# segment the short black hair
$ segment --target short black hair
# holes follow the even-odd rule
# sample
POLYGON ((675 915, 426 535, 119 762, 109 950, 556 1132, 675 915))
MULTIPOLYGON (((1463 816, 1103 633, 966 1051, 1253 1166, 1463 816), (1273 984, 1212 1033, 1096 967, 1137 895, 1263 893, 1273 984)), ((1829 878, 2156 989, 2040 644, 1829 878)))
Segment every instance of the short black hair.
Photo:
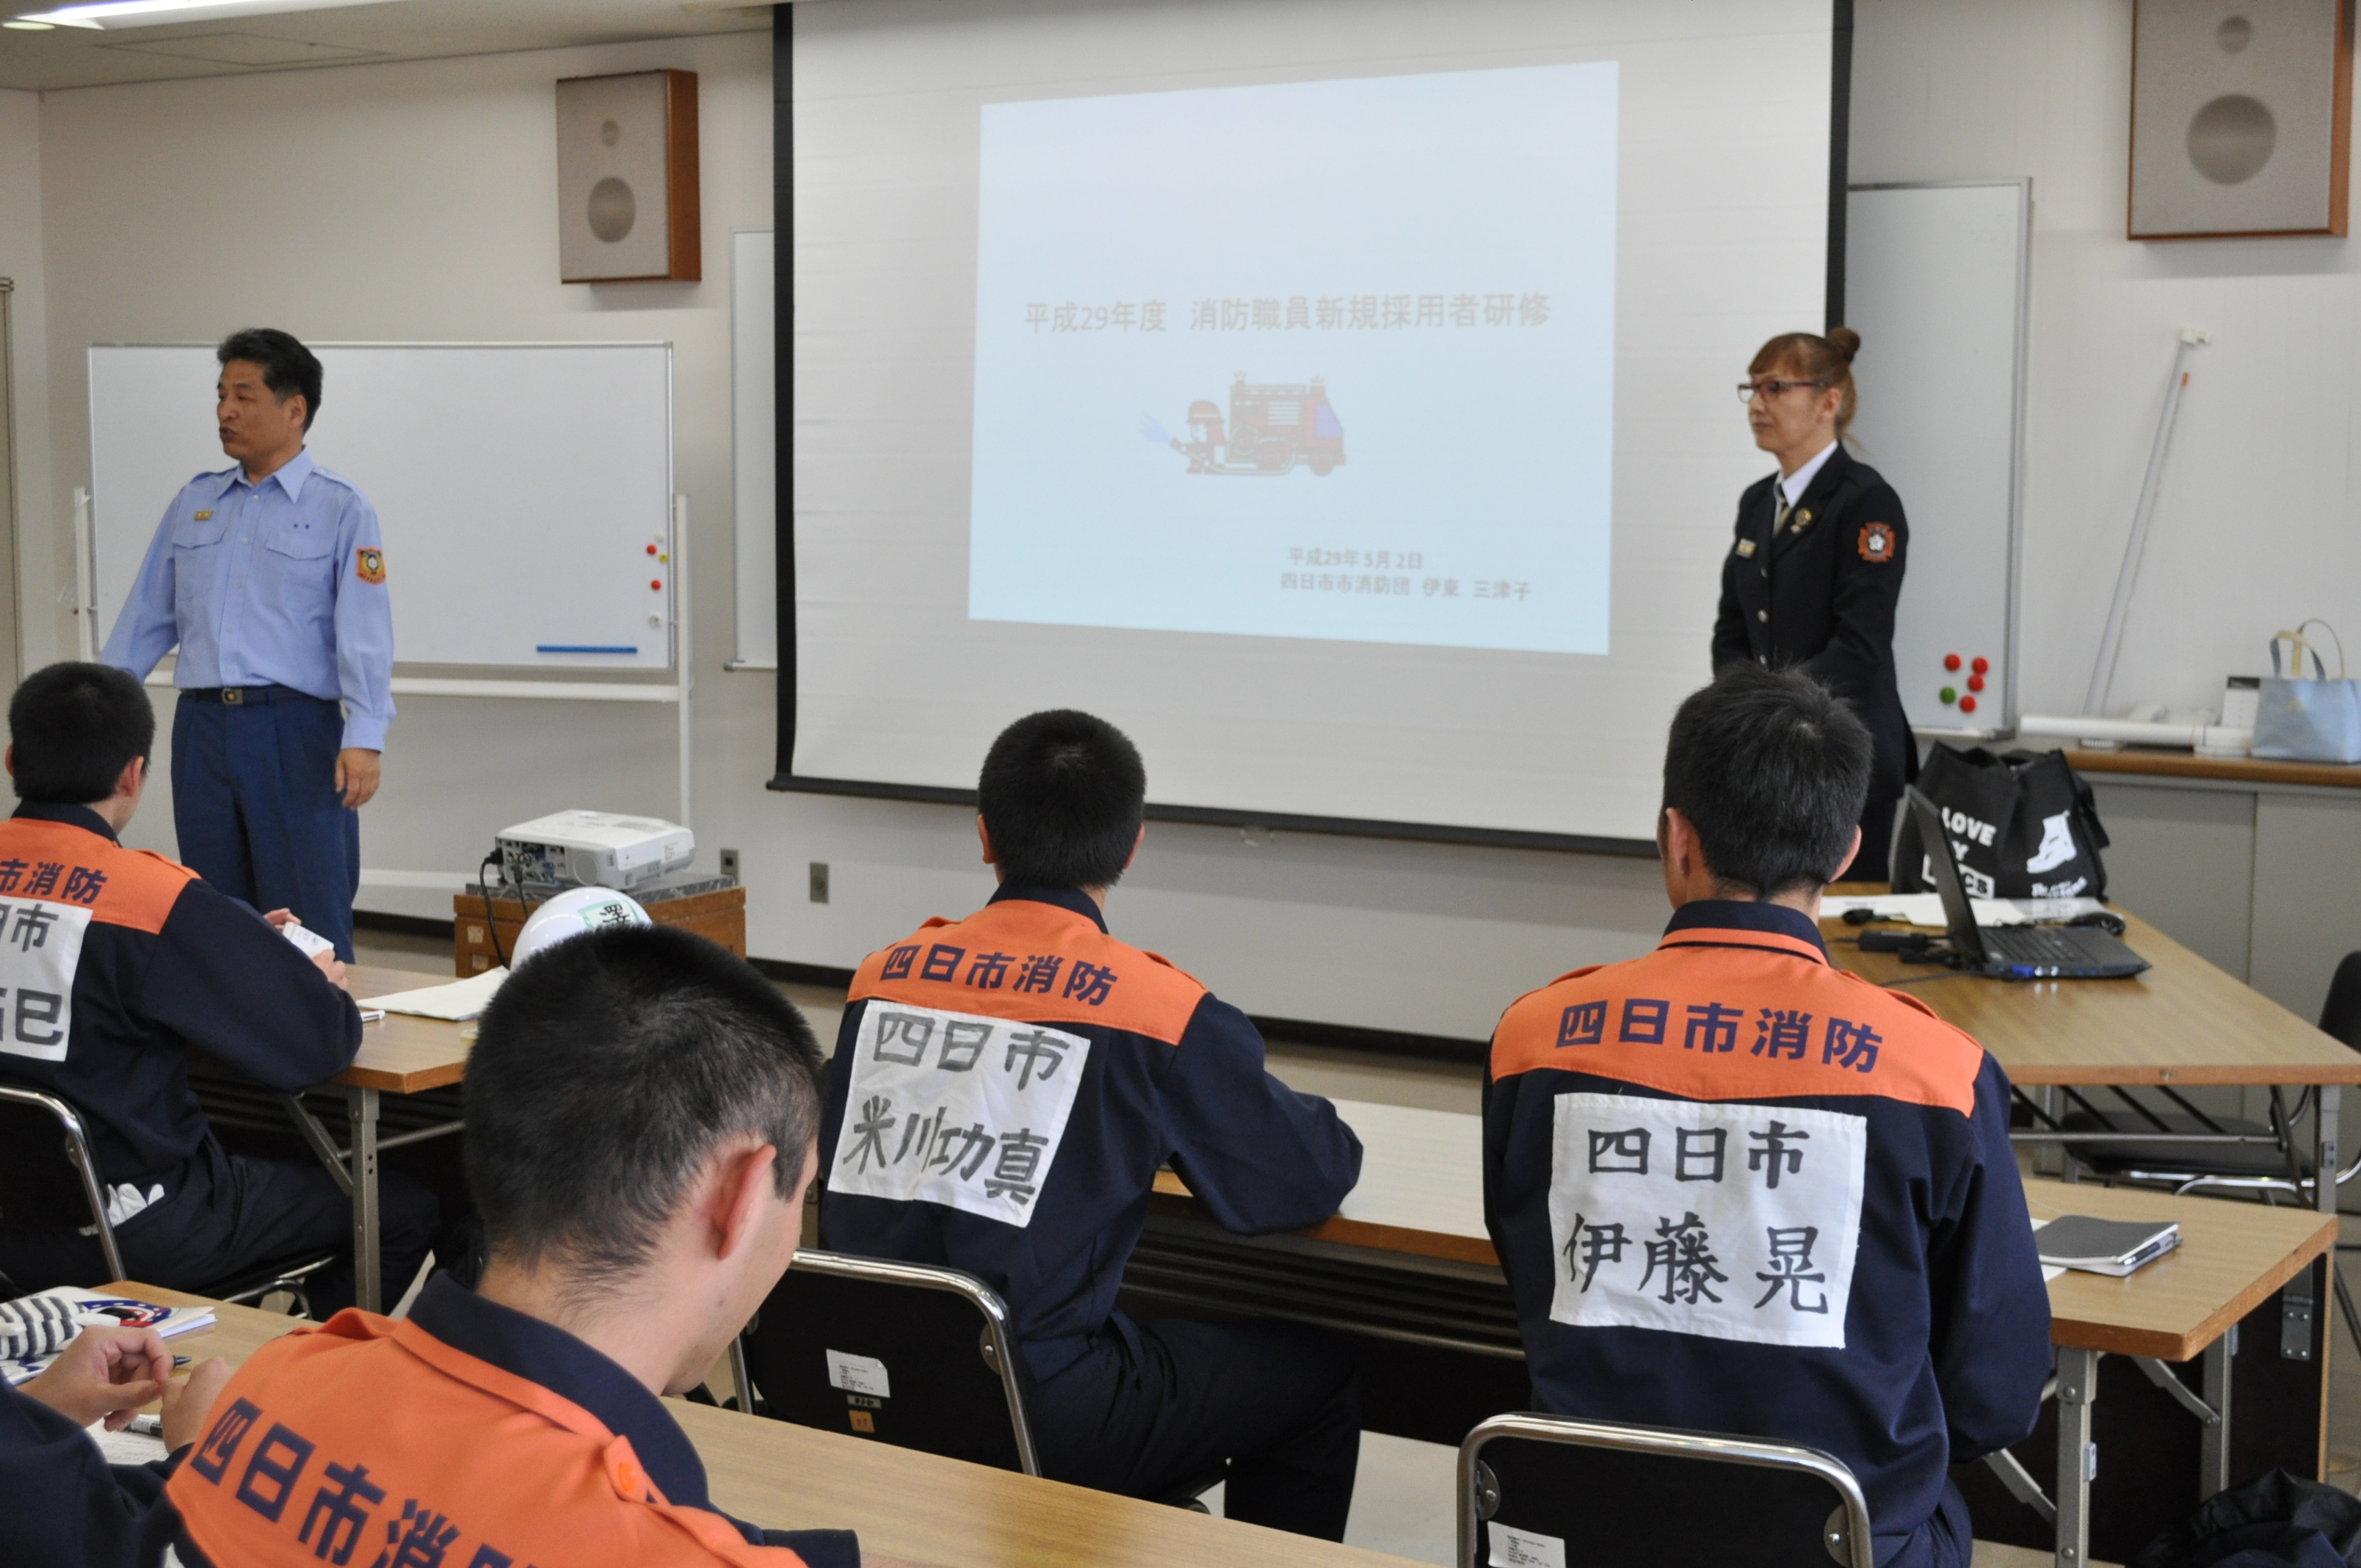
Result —
POLYGON ((8 713, 15 787, 20 801, 88 806, 110 798, 126 764, 150 756, 156 726, 153 708, 139 682, 125 671, 99 663, 70 662, 50 664, 24 680, 14 693, 8 713))
POLYGON ((1060 709, 1034 713, 1007 727, 994 741, 981 770, 977 799, 997 864, 1006 883, 1060 890, 1111 886, 1118 881, 1137 844, 1144 813, 1146 781, 1141 755, 1126 736, 1109 722, 1082 711, 1060 709))
POLYGON ((1816 679, 1797 669, 1770 669, 1751 662, 1738 663, 1683 702, 1672 723, 1664 772, 1664 806, 1679 810, 1696 829, 1707 866, 1718 879, 1764 898, 1830 882, 1839 870, 1867 795, 1872 751, 1870 735, 1852 709, 1816 679))
POLYGON ((796 1007, 748 963, 707 939, 670 927, 631 927, 584 933, 541 951, 514 970, 483 1014, 468 1065, 464 1156, 467 1185, 491 1252, 531 1268, 546 1261, 581 1283, 618 1282, 639 1270, 699 1170, 727 1138, 751 1135, 777 1148, 774 1181, 781 1195, 792 1194, 818 1131, 822 1063, 809 1028, 796 1007))
POLYGON ((315 421, 321 405, 324 373, 320 361, 302 343, 288 333, 271 328, 246 328, 234 333, 224 339, 217 348, 217 360, 224 367, 234 360, 252 363, 261 367, 265 386, 280 402, 299 392, 306 399, 305 432, 315 421))

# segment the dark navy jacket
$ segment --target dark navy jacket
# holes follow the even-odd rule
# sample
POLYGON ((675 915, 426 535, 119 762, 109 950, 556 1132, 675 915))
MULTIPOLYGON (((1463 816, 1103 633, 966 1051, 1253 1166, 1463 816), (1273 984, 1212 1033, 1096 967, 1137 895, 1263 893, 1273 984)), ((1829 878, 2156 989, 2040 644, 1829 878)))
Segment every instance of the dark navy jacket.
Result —
POLYGON ((1883 1561, 1936 1511, 1949 1467, 2018 1441, 2032 1430, 2051 1362, 2048 1304, 2008 1130, 2009 1084, 1981 1047, 1908 995, 1878 988, 1831 967, 1816 924, 1799 912, 1760 903, 1695 902, 1678 910, 1653 955, 1567 975, 1510 1005, 1495 1033, 1485 1101, 1487 1222, 1510 1282, 1540 1407, 1555 1413, 1764 1437, 1823 1449, 1847 1463, 1865 1491, 1883 1561))
POLYGON ((1776 500, 1770 477, 1747 488, 1739 502, 1731 550, 1724 558, 1720 598, 1711 647, 1714 669, 1749 659, 1775 667, 1798 664, 1853 706, 1872 732, 1876 760, 1872 798, 1890 799, 1916 772, 1916 755, 1899 694, 1893 648, 1894 620, 1906 565, 1908 529, 1899 496, 1875 469, 1856 460, 1839 443, 1798 499, 1790 528, 1773 536, 1776 500))
POLYGON ((144 1518, 161 1492, 168 1465, 110 1466, 87 1433, 66 1417, 12 1387, 0 1387, 0 1568, 128 1568, 135 1561, 144 1518))
POLYGON ((1077 892, 1004 885, 985 909, 957 924, 934 919, 907 941, 872 955, 856 972, 831 1068, 822 1131, 821 1244, 832 1251, 954 1267, 980 1277, 1005 1299, 1034 1375, 1047 1378, 1071 1363, 1112 1317, 1126 1264, 1144 1226, 1156 1171, 1168 1160, 1224 1227, 1248 1235, 1302 1228, 1328 1219, 1358 1179, 1362 1147, 1327 1101, 1290 1091, 1265 1069, 1264 1042, 1247 1018, 1163 959, 1113 939, 1093 900, 1077 892), (852 1118, 846 1112, 867 1013, 884 1008, 869 1048, 906 1054, 924 1032, 928 1042, 911 1070, 939 1074, 949 1094, 977 1075, 1007 1082, 1046 1062, 1059 1041, 1087 1041, 1086 1063, 1045 1169, 1008 1160, 1008 1134, 1036 1160, 1031 1127, 983 1124, 971 1135, 922 1120, 926 1099, 865 1092, 852 1118), (954 1201, 905 1201, 842 1190, 863 1168, 890 1158, 894 1171, 929 1157, 945 1176, 972 1172, 954 1201), (996 1177, 1002 1196, 997 1218, 982 1196, 996 1177), (976 1056, 952 1041, 981 1041, 976 1056))
POLYGON ((328 1080, 351 1063, 362 1033, 354 1002, 253 911, 160 855, 123 848, 102 818, 85 806, 26 804, 0 829, 0 970, 16 970, 0 1011, 0 1080, 59 1094, 83 1113, 105 1181, 177 1189, 179 1170, 207 1136, 206 1119, 187 1081, 186 1051, 197 1047, 270 1089, 295 1091, 328 1080), (71 1009, 57 1006, 59 985, 70 988, 71 1009), (71 937, 79 936, 78 957, 66 953, 71 937))
POLYGON ((366 1541, 356 1563, 430 1514, 450 1563, 553 1562, 549 1537, 605 1526, 603 1545, 623 1540, 645 1501, 716 1516, 749 1545, 788 1547, 807 1568, 860 1568, 857 1537, 846 1530, 768 1531, 722 1515, 711 1505, 702 1460, 659 1398, 610 1359, 559 1328, 474 1294, 440 1271, 423 1288, 405 1325, 347 1310, 324 1327, 273 1343, 240 1371, 216 1402, 206 1437, 182 1456, 170 1489, 148 1519, 142 1561, 154 1565, 168 1544, 189 1568, 330 1558, 329 1545, 366 1541), (617 1491, 584 1503, 576 1483, 579 1459, 564 1446, 528 1449, 546 1419, 545 1394, 609 1434, 604 1463, 617 1491), (451 1475, 454 1470, 488 1472, 494 1510, 447 1496, 404 1496, 403 1481, 451 1475), (451 1420, 474 1403, 445 1404, 475 1389, 478 1378, 519 1407, 499 1418, 451 1420), (341 1424, 317 1408, 323 1387, 359 1403, 341 1424), (236 1543, 237 1554, 206 1553, 191 1536, 200 1509, 203 1535, 236 1543), (354 1495, 354 1471, 384 1481, 375 1498, 354 1495), (446 1365, 419 1359, 414 1351, 458 1353, 446 1365), (317 1499, 343 1487, 341 1509, 324 1509, 317 1499), (300 1400, 309 1381, 314 1406, 307 1416, 300 1400))

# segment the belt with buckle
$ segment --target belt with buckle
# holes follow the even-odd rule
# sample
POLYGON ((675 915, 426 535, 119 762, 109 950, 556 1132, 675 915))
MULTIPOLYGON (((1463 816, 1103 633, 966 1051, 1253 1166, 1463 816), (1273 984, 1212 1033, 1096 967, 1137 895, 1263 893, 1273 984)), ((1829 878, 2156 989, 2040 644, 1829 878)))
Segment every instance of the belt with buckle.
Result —
POLYGON ((181 694, 185 698, 233 707, 268 704, 302 695, 282 685, 267 685, 253 686, 232 686, 207 688, 183 688, 181 694))

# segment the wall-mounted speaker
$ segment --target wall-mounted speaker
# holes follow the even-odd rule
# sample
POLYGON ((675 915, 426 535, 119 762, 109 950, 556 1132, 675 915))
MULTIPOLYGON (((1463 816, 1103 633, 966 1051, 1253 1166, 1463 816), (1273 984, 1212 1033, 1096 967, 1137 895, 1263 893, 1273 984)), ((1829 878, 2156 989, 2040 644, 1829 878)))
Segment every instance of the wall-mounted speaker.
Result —
POLYGON ((700 222, 696 72, 662 70, 624 74, 561 80, 556 83, 560 262, 562 281, 698 280, 701 277, 700 222))
POLYGON ((2353 0, 2136 0, 2128 234, 2132 239, 2346 234, 2352 69, 2353 0))

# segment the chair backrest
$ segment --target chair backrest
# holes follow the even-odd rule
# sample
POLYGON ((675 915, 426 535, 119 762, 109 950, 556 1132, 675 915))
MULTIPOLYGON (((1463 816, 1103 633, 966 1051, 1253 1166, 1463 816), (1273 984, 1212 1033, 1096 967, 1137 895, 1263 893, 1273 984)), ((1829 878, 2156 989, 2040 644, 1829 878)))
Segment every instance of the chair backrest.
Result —
POLYGON ((0 1225, 34 1230, 67 1230, 94 1224, 110 1280, 126 1278, 121 1255, 106 1214, 98 1171, 81 1114, 65 1101, 38 1091, 0 1084, 0 1225))
POLYGON ((1020 1357, 1002 1300, 982 1282, 959 1271, 801 1249, 743 1339, 749 1373, 773 1418, 1030 1475, 1039 1474, 1025 1409, 1020 1357))
POLYGON ((2319 1029, 2361 1052, 2361 950, 2345 954, 2334 973, 2319 1020, 2319 1029))
POLYGON ((1597 1564, 1631 1568, 1708 1568, 1742 1561, 1753 1568, 1872 1568, 1874 1558, 1867 1505, 1854 1477, 1841 1462, 1820 1451, 1748 1438, 1530 1414, 1499 1415, 1479 1424, 1462 1444, 1459 1469, 1458 1562, 1465 1568, 1488 1562, 1552 1561, 1551 1541, 1568 1568, 1597 1564), (1545 1539, 1521 1551, 1501 1531, 1545 1539))

